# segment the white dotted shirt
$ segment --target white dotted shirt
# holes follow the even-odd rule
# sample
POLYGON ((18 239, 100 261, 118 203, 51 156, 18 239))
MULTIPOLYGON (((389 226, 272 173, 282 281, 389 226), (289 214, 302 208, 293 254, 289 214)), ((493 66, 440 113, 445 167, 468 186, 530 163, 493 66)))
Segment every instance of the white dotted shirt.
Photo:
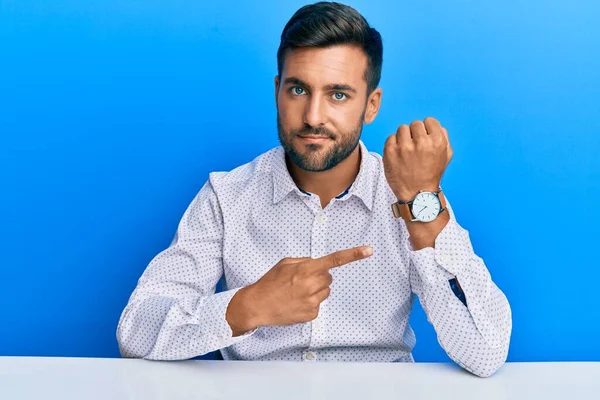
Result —
POLYGON ((153 259, 141 277, 121 316, 116 332, 122 356, 161 360, 188 359, 220 349, 224 359, 251 360, 414 362, 411 351, 415 344, 415 334, 408 323, 416 294, 436 332, 440 345, 455 362, 476 375, 489 376, 506 361, 512 327, 511 310, 506 297, 493 282, 483 260, 474 253, 468 232, 457 223, 449 201, 447 207, 451 220, 438 235, 435 246, 413 251, 405 223, 392 215, 391 205, 396 199, 385 178, 381 155, 368 151, 360 141, 361 161, 359 173, 352 186, 322 209, 317 195, 304 192, 295 185, 286 167, 284 149, 280 146, 229 172, 213 172, 181 218, 173 243, 153 259), (263 326, 235 338, 225 318, 227 306, 237 290, 255 282, 284 257, 320 257, 336 251, 362 245, 372 245, 373 256, 330 271, 333 277, 330 297, 321 305, 318 317, 314 321, 288 326, 263 326), (449 283, 457 278, 467 300, 462 302, 449 283), (215 294, 216 285, 224 274, 226 290, 215 294))

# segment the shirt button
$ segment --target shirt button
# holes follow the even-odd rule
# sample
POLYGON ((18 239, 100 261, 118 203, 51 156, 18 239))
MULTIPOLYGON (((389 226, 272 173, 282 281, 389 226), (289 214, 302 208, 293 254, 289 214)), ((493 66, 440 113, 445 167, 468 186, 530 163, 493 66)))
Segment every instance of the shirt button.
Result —
POLYGON ((451 258, 448 254, 444 253, 442 254, 441 254, 439 258, 442 263, 448 263, 451 259, 451 258))
POLYGON ((304 355, 305 360, 312 361, 316 359, 316 357, 315 353, 311 352, 306 352, 304 355))
POLYGON ((324 214, 320 214, 317 216, 317 220, 320 224, 321 223, 325 222, 326 218, 326 215, 324 214))
POLYGON ((321 321, 320 323, 319 319, 316 319, 312 321, 313 328, 317 330, 321 328, 321 321))

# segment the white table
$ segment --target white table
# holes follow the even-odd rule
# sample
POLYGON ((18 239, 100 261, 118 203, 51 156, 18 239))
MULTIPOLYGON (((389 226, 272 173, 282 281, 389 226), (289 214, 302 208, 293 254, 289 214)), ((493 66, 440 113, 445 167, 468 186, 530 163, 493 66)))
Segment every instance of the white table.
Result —
POLYGON ((459 399, 463 400, 526 399, 569 399, 600 399, 600 363, 507 363, 491 378, 478 378, 452 364, 414 363, 306 363, 284 362, 187 361, 163 362, 122 359, 0 357, 0 400, 58 399, 62 400, 187 399, 207 400, 216 399, 262 400, 267 399, 287 400, 292 399, 459 399))

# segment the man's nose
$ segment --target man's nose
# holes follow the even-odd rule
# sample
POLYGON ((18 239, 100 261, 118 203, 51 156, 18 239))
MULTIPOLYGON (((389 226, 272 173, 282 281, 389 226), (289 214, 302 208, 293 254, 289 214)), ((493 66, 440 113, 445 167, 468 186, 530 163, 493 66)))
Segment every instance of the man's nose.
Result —
POLYGON ((306 104, 306 109, 305 109, 303 122, 308 125, 314 128, 317 128, 325 125, 326 121, 326 114, 324 109, 325 105, 323 100, 318 96, 311 96, 309 100, 306 104))

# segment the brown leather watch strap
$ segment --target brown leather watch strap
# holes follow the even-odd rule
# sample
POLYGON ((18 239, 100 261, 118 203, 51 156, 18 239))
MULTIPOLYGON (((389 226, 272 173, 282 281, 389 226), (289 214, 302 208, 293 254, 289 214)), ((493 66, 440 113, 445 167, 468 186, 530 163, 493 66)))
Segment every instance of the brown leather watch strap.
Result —
POLYGON ((395 218, 400 218, 401 216, 404 220, 409 221, 413 218, 409 208, 409 204, 403 204, 393 203, 392 206, 392 210, 395 218))

